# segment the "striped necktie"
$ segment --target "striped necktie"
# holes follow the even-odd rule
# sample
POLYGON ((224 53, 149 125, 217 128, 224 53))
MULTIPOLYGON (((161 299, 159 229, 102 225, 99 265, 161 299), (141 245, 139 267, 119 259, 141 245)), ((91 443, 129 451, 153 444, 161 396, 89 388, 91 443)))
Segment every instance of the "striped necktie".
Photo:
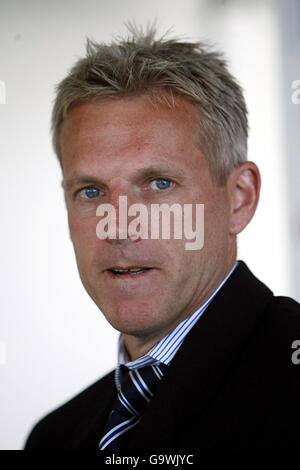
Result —
POLYGON ((138 424, 142 417, 145 409, 153 396, 156 386, 163 376, 163 370, 164 364, 146 366, 138 369, 130 370, 124 366, 124 369, 120 389, 116 400, 114 404, 106 425, 104 429, 103 436, 99 444, 99 450, 118 450, 124 433, 138 424))

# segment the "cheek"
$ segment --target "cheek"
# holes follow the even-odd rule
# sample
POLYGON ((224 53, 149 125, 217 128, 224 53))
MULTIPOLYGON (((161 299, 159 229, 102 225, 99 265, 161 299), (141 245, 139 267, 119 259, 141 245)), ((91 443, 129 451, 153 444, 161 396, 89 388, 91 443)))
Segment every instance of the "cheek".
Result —
POLYGON ((189 277, 189 273, 193 268, 195 262, 197 262, 199 255, 199 251, 187 250, 185 249, 185 245, 186 241, 184 240, 167 240, 169 241, 162 240, 160 244, 160 248, 161 258, 163 261, 163 265, 168 273, 170 277, 175 283, 183 281, 189 277))
POLYGON ((74 248, 77 257, 86 257, 89 253, 92 254, 97 247, 101 241, 97 238, 96 231, 96 227, 97 221, 95 217, 89 218, 84 218, 76 216, 74 213, 70 212, 68 215, 68 221, 69 225, 70 235, 74 248))
POLYGON ((73 243, 76 238, 77 234, 79 230, 79 226, 78 221, 72 214, 73 213, 68 212, 68 222, 70 234, 71 239, 73 243))
POLYGON ((93 234, 96 239, 96 226, 97 222, 96 217, 84 217, 76 211, 70 210, 68 212, 68 219, 69 227, 72 238, 77 239, 86 238, 84 239, 91 238, 93 234))
POLYGON ((204 228, 205 229, 204 248, 205 251, 212 251, 217 252, 220 250, 224 250, 226 246, 228 241, 229 225, 228 209, 226 205, 221 202, 218 204, 213 206, 208 210, 206 212, 204 228))

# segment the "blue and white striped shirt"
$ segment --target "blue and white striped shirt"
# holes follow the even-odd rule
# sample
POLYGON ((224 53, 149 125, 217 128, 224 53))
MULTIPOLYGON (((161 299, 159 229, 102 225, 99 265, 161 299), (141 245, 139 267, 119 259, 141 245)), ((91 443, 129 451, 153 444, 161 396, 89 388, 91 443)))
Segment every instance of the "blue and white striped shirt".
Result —
POLYGON ((115 373, 115 380, 118 391, 120 388, 120 383, 121 365, 124 365, 131 370, 140 368, 144 366, 162 364, 169 365, 189 332, 199 319, 205 310, 227 280, 235 269, 238 263, 238 260, 232 269, 226 277, 206 302, 190 316, 185 319, 161 340, 155 344, 149 352, 143 356, 133 361, 129 360, 124 344, 122 333, 119 337, 118 352, 118 364, 115 373))

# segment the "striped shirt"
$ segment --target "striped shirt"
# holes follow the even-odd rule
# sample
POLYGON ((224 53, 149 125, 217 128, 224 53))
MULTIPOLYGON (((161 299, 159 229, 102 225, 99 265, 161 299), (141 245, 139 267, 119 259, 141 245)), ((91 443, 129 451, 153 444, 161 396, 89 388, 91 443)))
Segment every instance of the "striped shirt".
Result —
POLYGON ((133 361, 129 360, 124 344, 122 333, 119 337, 118 350, 118 364, 115 373, 115 381, 118 390, 120 389, 121 373, 121 364, 132 370, 140 368, 149 365, 155 365, 162 364, 169 365, 189 332, 194 326, 210 303, 219 291, 235 269, 238 263, 238 260, 232 269, 226 277, 206 302, 190 316, 185 319, 161 340, 154 345, 147 354, 133 361))

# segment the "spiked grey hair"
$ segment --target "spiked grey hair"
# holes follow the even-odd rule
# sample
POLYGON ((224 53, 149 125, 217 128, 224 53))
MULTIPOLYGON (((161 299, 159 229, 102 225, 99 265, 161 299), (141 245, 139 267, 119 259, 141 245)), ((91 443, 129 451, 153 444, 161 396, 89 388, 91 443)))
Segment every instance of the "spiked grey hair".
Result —
POLYGON ((247 159, 247 138, 248 130, 246 106, 241 87, 227 69, 227 65, 221 53, 212 51, 206 43, 194 43, 165 38, 155 39, 155 28, 151 27, 145 33, 137 28, 130 27, 131 37, 117 40, 108 45, 87 40, 86 57, 79 59, 71 69, 67 77, 58 84, 52 117, 53 146, 61 164, 60 138, 61 126, 71 105, 101 98, 112 98, 148 94, 160 101, 164 101, 170 106, 175 106, 177 94, 195 104, 199 111, 199 134, 205 157, 208 161, 212 177, 216 184, 223 185, 232 169, 238 166, 247 159))

